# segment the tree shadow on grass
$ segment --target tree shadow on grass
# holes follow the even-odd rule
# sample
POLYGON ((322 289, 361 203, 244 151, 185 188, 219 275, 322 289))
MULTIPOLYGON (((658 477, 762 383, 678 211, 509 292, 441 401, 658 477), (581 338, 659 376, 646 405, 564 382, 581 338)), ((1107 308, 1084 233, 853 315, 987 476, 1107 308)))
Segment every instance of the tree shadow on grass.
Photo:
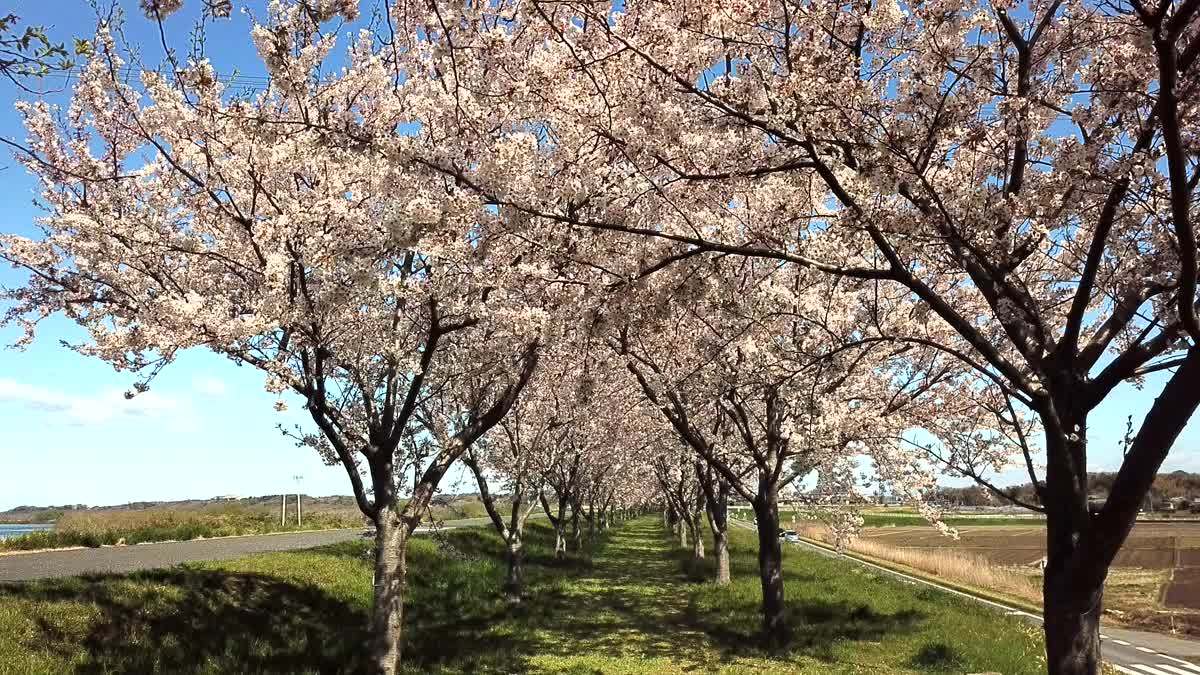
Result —
MULTIPOLYGON (((334 597, 313 586, 291 583, 269 576, 187 568, 178 568, 125 575, 97 575, 78 578, 0 585, 0 604, 16 600, 44 603, 34 621, 37 630, 23 646, 32 652, 49 652, 65 662, 76 662, 76 672, 151 673, 231 672, 278 673, 363 673, 369 637, 367 609, 334 597)), ((519 636, 491 634, 488 629, 511 612, 494 591, 496 579, 477 564, 441 560, 440 568, 415 570, 408 589, 403 647, 405 668, 418 673, 447 668, 458 672, 521 671, 524 654, 531 646, 519 636)))
MULTIPOLYGON (((692 589, 676 623, 681 628, 702 632, 722 653, 724 662, 735 656, 765 656, 769 653, 761 647, 761 597, 756 584, 743 584, 739 587, 700 586, 698 582, 712 582, 716 564, 711 558, 695 561, 690 550, 677 547, 672 540, 660 556, 673 561, 679 579, 689 582, 692 589)), ((868 605, 809 598, 801 599, 789 597, 786 604, 787 622, 792 636, 786 647, 768 655, 783 658, 801 655, 828 661, 836 660, 832 646, 845 641, 877 642, 888 636, 919 631, 927 615, 915 609, 905 609, 892 613, 878 611, 868 605)), ((731 564, 740 579, 757 579, 757 562, 748 550, 731 551, 731 564)), ((788 570, 788 583, 808 583, 818 580, 813 573, 788 570)))
POLYGON ((366 613, 315 588, 294 585, 266 576, 180 568, 122 576, 108 575, 59 580, 0 585, 0 602, 15 599, 48 603, 63 603, 63 612, 47 611, 35 619, 40 634, 32 636, 27 646, 32 651, 49 651, 68 661, 83 658, 76 669, 82 672, 361 672, 360 648, 365 642, 366 613), (85 603, 91 621, 64 621, 68 603, 85 603))
MULTIPOLYGON (((803 655, 829 662, 836 659, 833 647, 846 641, 877 642, 885 637, 918 631, 925 614, 909 609, 893 613, 879 612, 865 605, 815 600, 802 602, 791 598, 786 605, 786 619, 791 638, 786 647, 773 652, 773 656, 803 655)), ((750 655, 767 653, 761 646, 761 615, 758 603, 742 603, 731 608, 728 604, 719 609, 705 608, 692 599, 686 610, 686 623, 702 631, 728 655, 750 655)))

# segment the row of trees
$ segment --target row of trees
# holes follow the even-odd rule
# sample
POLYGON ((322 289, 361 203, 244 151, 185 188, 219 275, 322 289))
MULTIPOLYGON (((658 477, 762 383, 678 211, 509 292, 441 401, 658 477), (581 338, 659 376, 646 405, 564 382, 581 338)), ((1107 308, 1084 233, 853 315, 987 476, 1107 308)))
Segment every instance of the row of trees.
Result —
MULTIPOLYGON (((251 33, 272 83, 259 94, 235 95, 206 61, 181 63, 167 50, 163 68, 127 82, 126 48, 102 25, 68 109, 21 103, 29 135, 17 156, 43 183, 43 238, 0 237, 0 256, 29 273, 5 317, 33 334, 38 320, 62 311, 91 333, 75 350, 143 374, 138 391, 183 348, 203 347, 263 371, 269 389, 299 397, 315 426, 297 439, 345 469, 360 508, 378 527, 372 661, 384 673, 399 667, 405 545, 446 472, 460 459, 475 476, 510 557, 509 594, 520 596, 523 523, 541 505, 565 550, 569 536, 617 509, 660 503, 700 547, 704 511, 721 560, 729 495, 748 501, 757 517, 765 642, 778 647, 788 638, 777 527, 781 499, 819 500, 877 480, 917 503, 933 488, 933 467, 971 478, 1002 499, 989 474, 1012 464, 1026 468, 1048 522, 1044 607, 1049 672, 1097 673, 1103 580, 1159 467, 1200 401, 1194 207, 1198 168, 1200 3, 1189 0, 1148 5, 1036 0, 1020 6, 965 2, 817 5, 791 0, 752 3, 384 2, 387 21, 335 54, 338 28, 358 19, 357 2, 278 1, 251 33), (1088 511, 1087 416, 1121 384, 1152 381, 1162 392, 1134 431, 1104 508, 1088 511)), ((181 3, 147 3, 158 22, 181 3)))

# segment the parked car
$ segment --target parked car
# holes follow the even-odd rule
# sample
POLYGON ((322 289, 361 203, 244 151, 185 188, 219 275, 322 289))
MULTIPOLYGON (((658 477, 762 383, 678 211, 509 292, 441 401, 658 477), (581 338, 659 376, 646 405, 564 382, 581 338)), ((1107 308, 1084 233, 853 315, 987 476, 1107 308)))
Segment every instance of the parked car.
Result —
POLYGON ((784 540, 789 543, 800 543, 800 538, 796 532, 788 531, 784 536, 784 540))

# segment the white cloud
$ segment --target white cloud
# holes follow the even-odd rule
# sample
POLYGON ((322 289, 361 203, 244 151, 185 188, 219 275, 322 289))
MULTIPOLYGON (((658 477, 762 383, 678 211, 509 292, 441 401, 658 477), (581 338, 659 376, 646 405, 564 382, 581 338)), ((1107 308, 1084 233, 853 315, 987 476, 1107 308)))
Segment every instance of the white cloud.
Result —
POLYGON ((89 394, 70 394, 20 382, 6 378, 0 378, 0 401, 9 401, 21 404, 30 410, 41 411, 58 415, 65 423, 73 425, 94 425, 106 423, 119 418, 177 415, 181 407, 177 401, 157 394, 151 391, 140 394, 131 399, 126 399, 122 391, 110 390, 89 394))
POLYGON ((193 389, 198 393, 209 396, 216 397, 225 396, 227 389, 223 380, 209 376, 199 376, 193 379, 193 389))

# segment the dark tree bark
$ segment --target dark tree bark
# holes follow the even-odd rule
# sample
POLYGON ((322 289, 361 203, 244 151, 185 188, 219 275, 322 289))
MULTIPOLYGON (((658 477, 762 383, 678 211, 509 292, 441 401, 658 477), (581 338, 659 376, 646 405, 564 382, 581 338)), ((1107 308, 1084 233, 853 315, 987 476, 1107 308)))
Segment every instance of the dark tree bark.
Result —
POLYGON ((1096 385, 1084 385, 1072 389, 1064 384, 1039 411, 1046 427, 1047 463, 1044 483, 1040 487, 1047 519, 1047 562, 1043 584, 1044 624, 1049 672, 1053 675, 1093 675, 1101 663, 1100 622, 1103 606, 1103 589, 1108 570, 1135 523, 1140 506, 1167 455, 1200 403, 1200 350, 1195 347, 1188 352, 1148 412, 1130 446, 1104 505, 1095 515, 1088 512, 1087 434, 1087 413, 1102 397, 1081 397, 1096 385))
POLYGON ((782 551, 778 536, 779 520, 777 500, 773 491, 765 486, 753 505, 756 516, 759 551, 758 557, 760 581, 762 592, 763 633, 766 646, 770 649, 778 649, 787 645, 791 637, 787 621, 784 594, 784 584, 782 570, 782 551))
POLYGON ((571 506, 571 543, 572 549, 576 552, 580 552, 582 548, 583 529, 580 525, 580 516, 581 508, 578 501, 574 499, 571 506))
POLYGON ((705 557, 704 538, 702 535, 702 513, 697 511, 690 517, 693 550, 692 553, 694 560, 703 560, 705 557))

